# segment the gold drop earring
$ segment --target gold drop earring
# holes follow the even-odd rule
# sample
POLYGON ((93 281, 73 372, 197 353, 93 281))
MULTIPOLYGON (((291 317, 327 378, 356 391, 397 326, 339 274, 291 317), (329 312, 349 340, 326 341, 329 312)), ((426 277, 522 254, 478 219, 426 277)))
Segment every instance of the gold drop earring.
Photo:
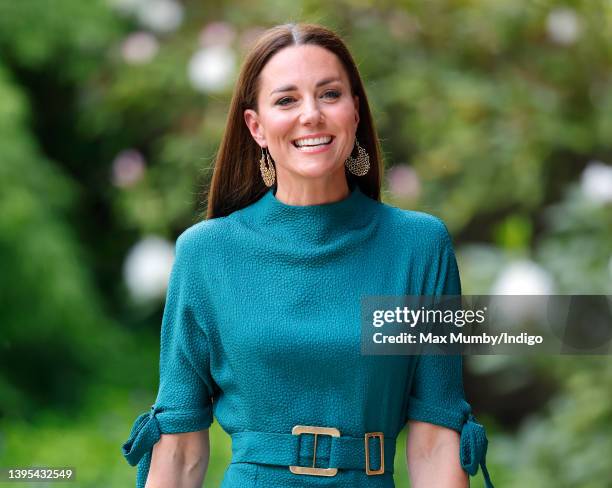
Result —
POLYGON ((263 181, 267 187, 271 187, 275 182, 275 168, 274 170, 273 162, 267 149, 262 147, 262 156, 260 160, 260 169, 263 181), (265 164, 267 160, 267 165, 265 164))
POLYGON ((366 150, 359 145, 357 138, 355 138, 355 142, 357 149, 357 157, 353 158, 350 153, 349 156, 346 160, 345 164, 348 170, 353 174, 357 176, 363 176, 369 172, 370 166, 369 156, 366 150))

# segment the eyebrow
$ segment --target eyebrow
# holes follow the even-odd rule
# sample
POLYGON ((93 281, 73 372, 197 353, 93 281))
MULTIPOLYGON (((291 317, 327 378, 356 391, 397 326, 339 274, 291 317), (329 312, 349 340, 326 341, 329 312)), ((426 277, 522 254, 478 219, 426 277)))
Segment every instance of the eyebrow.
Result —
MULTIPOLYGON (((269 93, 271 95, 278 92, 284 92, 288 91, 297 90, 297 87, 294 85, 286 85, 275 89, 269 93)), ((341 81, 341 79, 337 77, 329 77, 331 78, 326 78, 318 82, 317 81, 316 87, 319 87, 330 83, 336 81, 341 81)))

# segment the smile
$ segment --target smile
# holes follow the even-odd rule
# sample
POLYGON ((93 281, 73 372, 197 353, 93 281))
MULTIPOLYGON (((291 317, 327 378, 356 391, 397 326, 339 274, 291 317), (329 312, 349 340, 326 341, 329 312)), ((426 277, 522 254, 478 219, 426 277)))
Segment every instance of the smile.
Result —
POLYGON ((304 145, 306 146, 295 146, 297 151, 304 153, 315 154, 328 151, 333 144, 335 139, 333 139, 329 142, 310 146, 304 145))
POLYGON ((309 146, 316 146, 325 144, 329 144, 333 140, 334 136, 328 135, 318 135, 313 137, 307 137, 299 138, 293 141, 294 146, 298 147, 309 146))
POLYGON ((317 153, 322 152, 328 150, 330 145, 332 144, 336 137, 329 135, 311 138, 303 138, 296 140, 292 142, 293 146, 299 151, 303 153, 317 153))

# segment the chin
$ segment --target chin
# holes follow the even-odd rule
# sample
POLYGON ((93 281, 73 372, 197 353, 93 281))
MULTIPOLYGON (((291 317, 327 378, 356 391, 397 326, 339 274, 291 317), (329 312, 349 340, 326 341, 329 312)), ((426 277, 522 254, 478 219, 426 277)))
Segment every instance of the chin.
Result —
POLYGON ((296 173, 305 178, 321 178, 333 175, 338 169, 334 166, 325 165, 319 164, 314 164, 306 166, 307 165, 300 165, 300 167, 296 169, 296 173))

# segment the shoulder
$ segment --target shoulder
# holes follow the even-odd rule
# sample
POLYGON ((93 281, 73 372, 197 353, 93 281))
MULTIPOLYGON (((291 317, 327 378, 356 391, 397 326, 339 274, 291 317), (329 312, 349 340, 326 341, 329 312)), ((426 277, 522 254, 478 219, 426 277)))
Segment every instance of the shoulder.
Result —
POLYGON ((221 246, 222 239, 231 233, 235 218, 233 214, 228 216, 205 220, 194 224, 183 231, 177 238, 175 252, 178 259, 199 259, 209 255, 221 246))
POLYGON ((417 239, 422 242, 435 245, 435 247, 443 247, 451 243, 451 237, 447 227, 442 219, 434 215, 419 211, 398 208, 381 202, 379 210, 381 218, 385 231, 397 237, 402 237, 413 239, 417 239))

